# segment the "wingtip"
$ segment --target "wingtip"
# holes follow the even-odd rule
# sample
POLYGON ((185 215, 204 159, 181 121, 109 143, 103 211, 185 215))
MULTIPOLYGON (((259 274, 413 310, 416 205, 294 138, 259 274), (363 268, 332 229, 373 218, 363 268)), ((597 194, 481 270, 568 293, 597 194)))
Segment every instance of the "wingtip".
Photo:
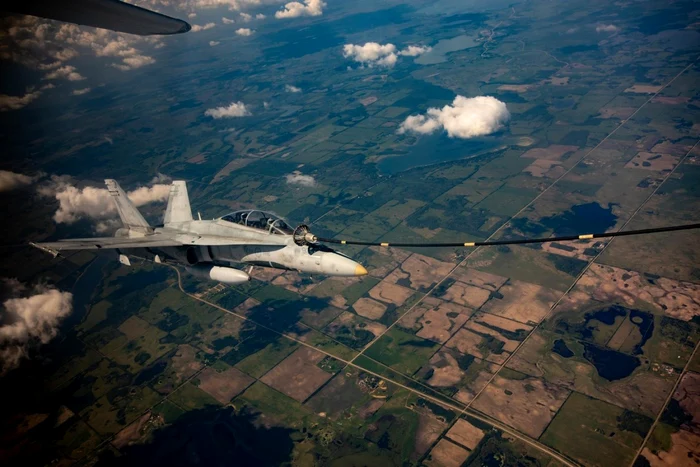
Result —
POLYGON ((55 258, 59 256, 59 252, 56 250, 35 242, 29 242, 29 245, 33 247, 43 251, 50 254, 55 258))

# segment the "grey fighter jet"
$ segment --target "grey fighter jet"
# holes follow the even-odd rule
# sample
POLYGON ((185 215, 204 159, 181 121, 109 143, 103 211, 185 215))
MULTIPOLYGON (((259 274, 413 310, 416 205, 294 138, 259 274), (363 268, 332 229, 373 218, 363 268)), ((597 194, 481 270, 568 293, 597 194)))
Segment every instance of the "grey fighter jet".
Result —
POLYGON ((163 226, 150 226, 128 198, 116 181, 107 179, 105 183, 114 201, 123 225, 113 237, 71 239, 48 243, 33 243, 32 245, 55 255, 64 250, 117 250, 121 264, 130 265, 129 255, 151 258, 156 262, 166 262, 182 265, 195 276, 228 284, 240 284, 250 280, 249 273, 238 268, 259 266, 332 276, 360 276, 368 274, 363 266, 349 258, 327 247, 315 243, 315 238, 304 225, 294 230, 282 219, 271 213, 258 210, 248 210, 238 211, 213 220, 193 219, 185 181, 174 181, 171 186, 163 226))

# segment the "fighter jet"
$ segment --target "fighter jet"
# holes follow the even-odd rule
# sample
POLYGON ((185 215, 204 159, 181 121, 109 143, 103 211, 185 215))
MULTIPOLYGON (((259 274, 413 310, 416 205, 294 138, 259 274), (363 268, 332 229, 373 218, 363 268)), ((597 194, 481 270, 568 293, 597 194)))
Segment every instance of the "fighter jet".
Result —
POLYGON ((150 226, 115 180, 107 179, 105 183, 116 205, 123 227, 118 229, 114 237, 68 239, 47 243, 32 243, 32 245, 56 256, 63 250, 116 250, 120 263, 130 265, 129 256, 145 257, 159 263, 163 262, 185 266, 186 270, 198 277, 228 284, 240 284, 249 281, 251 267, 258 266, 332 276, 364 276, 368 271, 361 265, 346 256, 316 242, 316 238, 303 225, 293 229, 281 218, 271 213, 258 210, 245 210, 234 212, 213 220, 193 219, 189 198, 185 181, 172 181, 162 226, 150 226), (250 267, 247 272, 239 268, 250 267))

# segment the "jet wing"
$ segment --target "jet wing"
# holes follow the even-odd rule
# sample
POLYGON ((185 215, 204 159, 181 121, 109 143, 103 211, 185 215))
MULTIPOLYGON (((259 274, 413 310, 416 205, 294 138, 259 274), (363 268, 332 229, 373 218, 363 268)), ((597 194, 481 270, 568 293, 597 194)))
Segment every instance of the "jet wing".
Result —
POLYGON ((48 252, 52 253, 56 253, 63 250, 80 250, 103 249, 119 249, 156 247, 177 246, 184 245, 179 241, 154 235, 136 238, 110 237, 83 238, 63 240, 55 242, 31 243, 31 245, 48 252))
POLYGON ((275 246, 284 247, 284 244, 262 242, 257 240, 233 239, 229 237, 203 236, 188 234, 177 234, 170 238, 156 234, 142 237, 131 238, 125 237, 103 237, 70 239, 53 242, 30 243, 30 245, 55 255, 64 250, 90 250, 171 247, 198 245, 205 246, 275 246))
POLYGON ((183 33, 188 31, 192 28, 187 22, 174 18, 140 7, 116 0, 12 0, 4 3, 0 10, 47 18, 72 23, 102 28, 120 32, 142 35, 166 35, 183 33))

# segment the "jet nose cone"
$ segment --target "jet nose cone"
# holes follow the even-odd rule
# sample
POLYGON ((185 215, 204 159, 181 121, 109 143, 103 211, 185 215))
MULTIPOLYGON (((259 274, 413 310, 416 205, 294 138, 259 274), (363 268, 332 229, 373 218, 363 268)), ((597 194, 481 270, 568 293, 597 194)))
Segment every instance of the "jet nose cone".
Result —
POLYGON ((360 264, 350 259, 335 253, 328 252, 323 255, 321 262, 322 272, 325 274, 333 276, 362 276, 367 274, 367 270, 360 264))

